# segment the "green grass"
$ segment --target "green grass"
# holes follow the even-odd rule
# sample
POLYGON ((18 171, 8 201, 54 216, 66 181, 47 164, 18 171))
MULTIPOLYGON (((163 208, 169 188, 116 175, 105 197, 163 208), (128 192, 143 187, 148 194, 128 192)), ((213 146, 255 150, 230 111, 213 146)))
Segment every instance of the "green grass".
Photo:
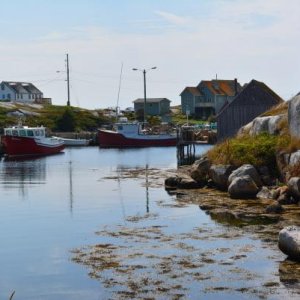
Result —
POLYGON ((7 112, 15 111, 18 109, 22 109, 40 114, 36 116, 27 116, 24 118, 22 118, 23 124, 29 126, 39 126, 43 125, 52 131, 66 131, 66 129, 74 129, 71 131, 94 131, 98 129, 101 125, 110 121, 110 119, 104 116, 101 111, 92 111, 75 107, 71 107, 51 105, 46 105, 39 109, 38 108, 30 107, 25 105, 17 104, 14 109, 0 107, 0 127, 4 128, 3 127, 11 125, 16 125, 18 122, 18 117, 13 117, 7 116, 7 112))
POLYGON ((291 139, 289 135, 270 135, 266 133, 263 133, 256 136, 252 136, 246 135, 228 140, 216 146, 208 152, 208 157, 212 162, 214 164, 230 164, 238 167, 244 164, 251 164, 257 167, 262 166, 267 166, 273 172, 277 173, 276 164, 276 154, 278 150, 288 149, 291 143, 291 139))

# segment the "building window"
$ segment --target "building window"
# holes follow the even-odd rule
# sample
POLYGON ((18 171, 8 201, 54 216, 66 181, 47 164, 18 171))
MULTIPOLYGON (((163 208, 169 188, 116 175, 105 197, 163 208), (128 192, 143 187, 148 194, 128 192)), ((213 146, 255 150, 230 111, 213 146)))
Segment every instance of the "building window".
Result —
POLYGON ((7 98, 10 99, 11 99, 11 94, 7 94, 7 98))
POLYGON ((1 85, 1 90, 4 90, 5 88, 4 84, 1 85))

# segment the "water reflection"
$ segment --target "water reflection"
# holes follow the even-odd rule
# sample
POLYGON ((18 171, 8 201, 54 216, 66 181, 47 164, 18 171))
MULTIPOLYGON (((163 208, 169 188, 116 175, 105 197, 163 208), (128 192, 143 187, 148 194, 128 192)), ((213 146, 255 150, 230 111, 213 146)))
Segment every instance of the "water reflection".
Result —
POLYGON ((72 161, 69 161, 69 195, 70 211, 72 215, 73 209, 73 170, 72 161))
POLYGON ((300 293, 300 273, 299 262, 297 262, 293 261, 288 258, 279 263, 279 270, 280 281, 286 286, 295 290, 298 290, 298 293, 300 293))
MULTIPOLYGON (((142 167, 138 166, 134 168, 124 165, 118 165, 116 169, 117 179, 119 187, 119 190, 121 194, 121 187, 120 183, 122 179, 129 178, 144 178, 145 182, 145 188, 146 208, 146 213, 150 213, 149 202, 149 165, 147 164, 146 163, 145 168, 140 168, 142 167)), ((122 206, 124 211, 124 215, 125 217, 125 212, 124 203, 121 203, 122 206)))
POLYGON ((5 188, 9 189, 14 188, 17 186, 23 194, 28 186, 38 184, 46 184, 46 162, 44 158, 38 158, 40 159, 22 160, 6 160, 6 159, 1 162, 0 173, 0 182, 5 188))

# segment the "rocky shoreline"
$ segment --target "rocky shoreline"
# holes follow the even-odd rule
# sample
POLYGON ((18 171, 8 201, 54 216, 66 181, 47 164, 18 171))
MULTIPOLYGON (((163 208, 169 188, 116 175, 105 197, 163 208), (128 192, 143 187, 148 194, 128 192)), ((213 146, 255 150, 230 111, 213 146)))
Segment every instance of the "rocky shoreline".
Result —
MULTIPOLYGON (((235 168, 227 165, 212 165, 205 156, 189 167, 187 166, 179 168, 176 174, 165 179, 165 187, 168 192, 172 194, 188 197, 198 204, 201 209, 206 211, 211 217, 241 226, 249 224, 257 224, 268 225, 268 231, 272 236, 273 241, 278 243, 278 236, 280 231, 289 226, 300 226, 300 208, 299 204, 300 198, 300 177, 293 177, 288 181, 287 185, 280 186, 274 185, 265 185, 266 182, 273 183, 277 181, 271 178, 266 172, 258 172, 254 166, 250 165, 244 165, 239 168, 235 168)), ((295 256, 294 249, 292 252, 282 251, 288 255, 293 252, 292 257, 299 261, 300 255, 300 248, 295 256)), ((289 246, 284 246, 279 249, 289 249, 289 246)))
POLYGON ((165 188, 170 193, 192 199, 198 203, 200 208, 204 210, 212 217, 242 226, 249 224, 260 224, 264 226, 263 230, 269 232, 274 243, 278 245, 279 249, 291 259, 300 262, 300 152, 299 148, 300 132, 298 137, 296 130, 300 116, 300 95, 296 95, 288 104, 276 109, 280 111, 280 115, 258 117, 240 130, 240 134, 255 137, 265 133, 271 137, 276 135, 285 137, 291 135, 289 150, 278 150, 273 156, 273 165, 269 163, 256 165, 247 163, 239 164, 219 164, 210 159, 209 155, 204 155, 191 166, 179 167, 176 174, 165 179, 165 188), (281 113, 284 107, 289 109, 287 113, 281 113))

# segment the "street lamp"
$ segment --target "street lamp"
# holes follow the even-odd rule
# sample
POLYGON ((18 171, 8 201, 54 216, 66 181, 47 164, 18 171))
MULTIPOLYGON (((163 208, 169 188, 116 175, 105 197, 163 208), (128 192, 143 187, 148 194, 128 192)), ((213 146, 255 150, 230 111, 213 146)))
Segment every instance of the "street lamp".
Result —
POLYGON ((144 90, 144 127, 146 123, 146 72, 150 70, 157 69, 157 67, 152 67, 152 68, 145 70, 147 69, 140 69, 134 68, 131 70, 136 71, 142 71, 143 73, 144 90))

